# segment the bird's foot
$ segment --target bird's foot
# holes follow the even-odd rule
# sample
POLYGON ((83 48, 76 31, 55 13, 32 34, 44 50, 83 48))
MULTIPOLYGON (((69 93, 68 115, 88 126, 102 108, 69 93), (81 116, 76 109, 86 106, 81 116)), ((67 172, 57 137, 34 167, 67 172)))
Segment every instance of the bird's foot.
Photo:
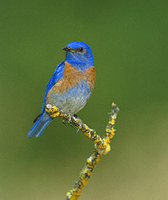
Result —
POLYGON ((62 123, 65 124, 70 124, 68 125, 73 126, 72 123, 72 119, 73 115, 69 112, 65 114, 67 116, 64 118, 62 118, 62 123))
POLYGON ((82 121, 75 113, 73 116, 73 120, 75 123, 75 124, 79 125, 76 127, 78 127, 76 132, 74 133, 78 133, 79 131, 80 130, 81 130, 83 122, 82 121))

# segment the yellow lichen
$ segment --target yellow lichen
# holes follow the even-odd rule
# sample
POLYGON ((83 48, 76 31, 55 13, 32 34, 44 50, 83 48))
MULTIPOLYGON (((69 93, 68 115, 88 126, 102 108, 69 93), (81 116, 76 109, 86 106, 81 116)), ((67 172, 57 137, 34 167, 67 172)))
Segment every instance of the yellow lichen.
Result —
POLYGON ((73 189, 67 193, 67 199, 70 200, 76 200, 80 197, 82 190, 82 189, 88 182, 89 177, 91 176, 94 168, 99 161, 100 161, 101 157, 109 152, 111 148, 110 145, 111 140, 115 134, 115 129, 113 128, 118 111, 118 109, 114 103, 113 102, 112 107, 113 107, 110 119, 106 128, 106 137, 103 139, 98 135, 95 133, 97 132, 92 129, 91 129, 78 118, 75 118, 75 116, 70 116, 69 114, 63 113, 55 106, 49 105, 49 103, 46 107, 46 111, 52 118, 59 117, 75 126, 79 129, 89 138, 94 142, 95 146, 95 150, 93 154, 87 159, 86 165, 83 169, 78 180, 75 185, 73 189))

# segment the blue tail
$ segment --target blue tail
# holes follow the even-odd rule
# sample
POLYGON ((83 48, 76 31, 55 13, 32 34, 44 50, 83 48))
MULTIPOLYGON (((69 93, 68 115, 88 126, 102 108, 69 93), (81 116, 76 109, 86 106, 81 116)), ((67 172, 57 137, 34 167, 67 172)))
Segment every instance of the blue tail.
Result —
POLYGON ((31 129, 28 134, 28 137, 36 137, 36 138, 41 135, 41 134, 44 130, 50 123, 52 120, 52 118, 44 111, 40 117, 31 129))

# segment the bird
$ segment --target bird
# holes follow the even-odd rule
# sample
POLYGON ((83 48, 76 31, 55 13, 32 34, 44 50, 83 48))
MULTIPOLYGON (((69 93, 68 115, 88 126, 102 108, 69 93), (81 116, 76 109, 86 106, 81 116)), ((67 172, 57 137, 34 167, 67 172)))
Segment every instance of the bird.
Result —
POLYGON ((49 104, 54 105, 64 113, 69 113, 74 115, 80 111, 86 104, 93 90, 95 82, 96 74, 93 55, 92 51, 89 45, 83 42, 79 41, 75 41, 69 43, 63 50, 67 53, 64 61, 59 64, 56 68, 48 83, 45 91, 44 98, 40 114, 36 117, 34 121, 34 125, 28 133, 28 137, 39 137, 45 129, 53 120, 46 111, 46 105, 49 104))

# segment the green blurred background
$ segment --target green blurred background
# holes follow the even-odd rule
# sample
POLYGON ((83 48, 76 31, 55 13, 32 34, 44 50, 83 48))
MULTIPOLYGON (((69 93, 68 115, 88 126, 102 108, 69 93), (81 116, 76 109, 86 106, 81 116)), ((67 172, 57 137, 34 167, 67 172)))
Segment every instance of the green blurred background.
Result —
POLYGON ((75 134, 76 129, 61 123, 60 119, 55 120, 38 139, 26 137, 33 124, 32 121, 40 111, 46 86, 58 63, 64 60, 66 54, 61 50, 69 42, 77 40, 85 42, 91 46, 94 54, 97 77, 94 92, 87 105, 79 114, 82 120, 103 135, 108 118, 108 114, 111 109, 111 101, 116 102, 120 109, 119 117, 116 125, 117 133, 112 143, 112 150, 97 166, 87 186, 82 193, 81 200, 92 200, 96 199, 107 200, 128 200, 132 199, 139 200, 168 200, 168 172, 167 168, 168 162, 167 154, 168 128, 168 82, 167 78, 168 74, 168 2, 152 0, 132 1, 117 0, 105 1, 56 1, 52 0, 24 1, 0 0, 0 89, 1 93, 0 104, 1 109, 0 132, 0 200, 46 200, 65 199, 66 192, 71 189, 81 170, 87 158, 93 150, 93 143, 81 133, 75 134))

